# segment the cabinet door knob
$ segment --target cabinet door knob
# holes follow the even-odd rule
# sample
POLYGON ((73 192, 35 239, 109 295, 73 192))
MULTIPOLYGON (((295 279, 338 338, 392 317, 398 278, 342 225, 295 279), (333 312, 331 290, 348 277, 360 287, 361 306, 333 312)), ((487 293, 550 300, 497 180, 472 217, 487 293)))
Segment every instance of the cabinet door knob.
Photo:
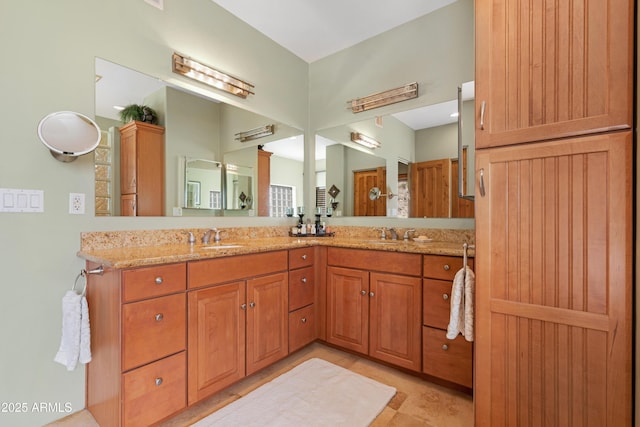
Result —
POLYGON ((308 254, 304 254, 300 257, 304 260, 306 260, 308 256, 306 255, 308 254))
POLYGON ((366 290, 361 290, 361 295, 365 296, 367 294, 366 290))
POLYGON ((159 377, 155 378, 155 384, 156 386, 160 386, 163 382, 163 378, 162 377, 159 377))
POLYGON ((244 303, 239 307, 243 310, 246 310, 247 306, 247 305, 248 304, 244 303))
POLYGON ((301 321, 303 324, 307 322, 307 321, 306 317, 302 317, 304 318, 301 318, 301 321))
POLYGON ((447 264, 446 263, 443 267, 443 268, 445 271, 449 271, 450 270, 450 266, 447 264))
POLYGON ((376 296, 375 295, 374 292, 370 292, 369 296, 372 297, 376 296))
POLYGON ((161 313, 159 313, 155 315, 155 320, 158 321, 162 321, 163 319, 163 314, 161 313))
POLYGON ((449 299, 449 295, 445 293, 445 294, 442 295, 443 300, 445 300, 445 301, 449 299))
POLYGON ((448 346, 447 344, 443 344, 442 346, 442 350, 447 351, 449 347, 448 346))
POLYGON ((159 276, 154 279, 154 281, 157 285, 158 283, 158 285, 163 283, 163 278, 160 276, 159 276))
POLYGON ((254 302, 252 302, 249 304, 250 308, 254 308, 256 305, 256 303, 254 302))
POLYGON ((302 277, 301 282, 303 283, 307 283, 307 281, 308 281, 306 277, 302 277))

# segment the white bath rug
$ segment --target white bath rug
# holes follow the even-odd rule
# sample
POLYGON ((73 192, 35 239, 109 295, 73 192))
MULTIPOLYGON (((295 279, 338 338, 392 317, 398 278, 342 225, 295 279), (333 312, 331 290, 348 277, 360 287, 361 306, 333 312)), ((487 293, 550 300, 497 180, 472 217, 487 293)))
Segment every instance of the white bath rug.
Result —
POLYGON ((305 362, 192 425, 196 427, 252 427, 278 427, 293 426, 297 427, 346 426, 353 427, 368 426, 384 408, 396 392, 396 389, 323 360, 315 358, 305 362))

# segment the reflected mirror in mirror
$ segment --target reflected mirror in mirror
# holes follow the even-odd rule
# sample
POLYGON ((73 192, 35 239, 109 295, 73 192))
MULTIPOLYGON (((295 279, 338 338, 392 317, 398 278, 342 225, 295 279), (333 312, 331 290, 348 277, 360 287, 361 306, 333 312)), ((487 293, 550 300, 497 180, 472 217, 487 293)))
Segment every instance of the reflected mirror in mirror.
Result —
MULTIPOLYGON (((185 216, 219 215, 227 213, 207 206, 215 206, 215 196, 211 201, 202 182, 198 206, 188 206, 184 209, 187 204, 185 193, 195 194, 190 204, 196 204, 195 190, 197 179, 188 184, 185 178, 185 157, 222 162, 233 152, 249 149, 254 150, 252 161, 229 162, 253 168, 254 174, 252 181, 252 207, 258 216, 260 199, 257 195, 258 189, 267 196, 262 203, 269 204, 272 199, 271 189, 274 185, 286 187, 286 193, 302 201, 302 189, 304 152, 302 131, 270 118, 221 102, 213 98, 197 94, 106 60, 96 57, 96 120, 101 130, 101 140, 95 154, 96 216, 118 216, 124 214, 122 184, 120 177, 122 172, 120 129, 122 125, 117 108, 132 104, 148 105, 158 112, 158 123, 164 130, 164 165, 165 175, 161 193, 164 201, 164 215, 172 215, 178 212, 185 216), (266 125, 274 124, 274 135, 242 143, 236 140, 235 134, 266 125), (259 175, 258 144, 273 153, 270 159, 270 174, 259 175)), ((279 212, 269 207, 264 215, 279 212)))
MULTIPOLYGON (((324 176, 324 186, 335 185, 345 190, 336 200, 339 205, 338 214, 345 216, 382 216, 422 218, 472 218, 474 214, 473 198, 458 198, 459 177, 462 176, 462 186, 467 196, 473 193, 474 185, 474 114, 473 81, 466 84, 461 108, 463 124, 461 158, 458 160, 458 102, 454 91, 450 101, 390 115, 368 119, 351 124, 318 131, 316 137, 316 145, 325 151, 324 162, 317 162, 317 173, 324 176), (356 146, 350 140, 350 132, 360 132, 381 142, 381 147, 374 150, 356 146), (393 198, 379 197, 374 200, 369 199, 370 190, 375 187, 379 188, 381 194, 399 195, 393 198), (462 175, 457 172, 462 167, 462 175)), ((318 185, 318 192, 327 190, 318 185)))
POLYGON ((225 187, 226 199, 225 210, 230 211, 235 211, 246 212, 247 215, 251 216, 255 215, 254 208, 253 187, 254 183, 253 174, 253 168, 245 166, 230 164, 225 164, 225 187))
POLYGON ((185 158, 185 188, 183 208, 190 209, 199 209, 222 210, 223 206, 222 193, 222 163, 210 160, 185 158))

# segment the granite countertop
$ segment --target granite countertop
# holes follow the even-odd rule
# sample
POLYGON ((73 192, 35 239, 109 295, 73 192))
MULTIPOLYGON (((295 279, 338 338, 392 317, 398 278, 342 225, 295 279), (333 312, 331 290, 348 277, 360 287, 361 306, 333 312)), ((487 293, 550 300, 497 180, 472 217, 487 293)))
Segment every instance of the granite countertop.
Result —
MULTIPOLYGON (((221 243, 201 244, 165 244, 129 247, 123 246, 112 248, 99 249, 93 248, 81 249, 77 255, 81 258, 113 268, 126 268, 207 259, 226 256, 239 255, 320 245, 325 246, 423 254, 463 256, 463 246, 461 242, 439 241, 434 240, 429 242, 380 240, 381 239, 346 237, 267 237, 265 238, 237 239, 223 239, 221 243)), ((474 257, 473 249, 468 249, 468 256, 474 257)))

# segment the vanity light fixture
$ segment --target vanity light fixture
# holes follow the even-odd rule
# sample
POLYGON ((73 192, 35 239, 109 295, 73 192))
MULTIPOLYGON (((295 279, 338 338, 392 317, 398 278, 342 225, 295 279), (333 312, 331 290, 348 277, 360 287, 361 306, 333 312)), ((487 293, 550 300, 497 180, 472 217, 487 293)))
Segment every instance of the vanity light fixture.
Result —
POLYGON ((356 113, 384 106, 418 97, 418 82, 413 82, 396 88, 359 98, 354 99, 347 101, 352 112, 356 113))
POLYGON ((246 98, 249 94, 253 94, 254 85, 214 69, 197 61, 175 52, 172 57, 172 68, 175 73, 180 74, 242 98, 246 98))
POLYGON ((351 132, 351 141, 367 148, 373 149, 381 147, 381 143, 374 139, 358 132, 351 132))
POLYGON ((274 124, 269 124, 243 132, 236 133, 234 139, 243 142, 249 141, 272 135, 274 134, 274 124))

